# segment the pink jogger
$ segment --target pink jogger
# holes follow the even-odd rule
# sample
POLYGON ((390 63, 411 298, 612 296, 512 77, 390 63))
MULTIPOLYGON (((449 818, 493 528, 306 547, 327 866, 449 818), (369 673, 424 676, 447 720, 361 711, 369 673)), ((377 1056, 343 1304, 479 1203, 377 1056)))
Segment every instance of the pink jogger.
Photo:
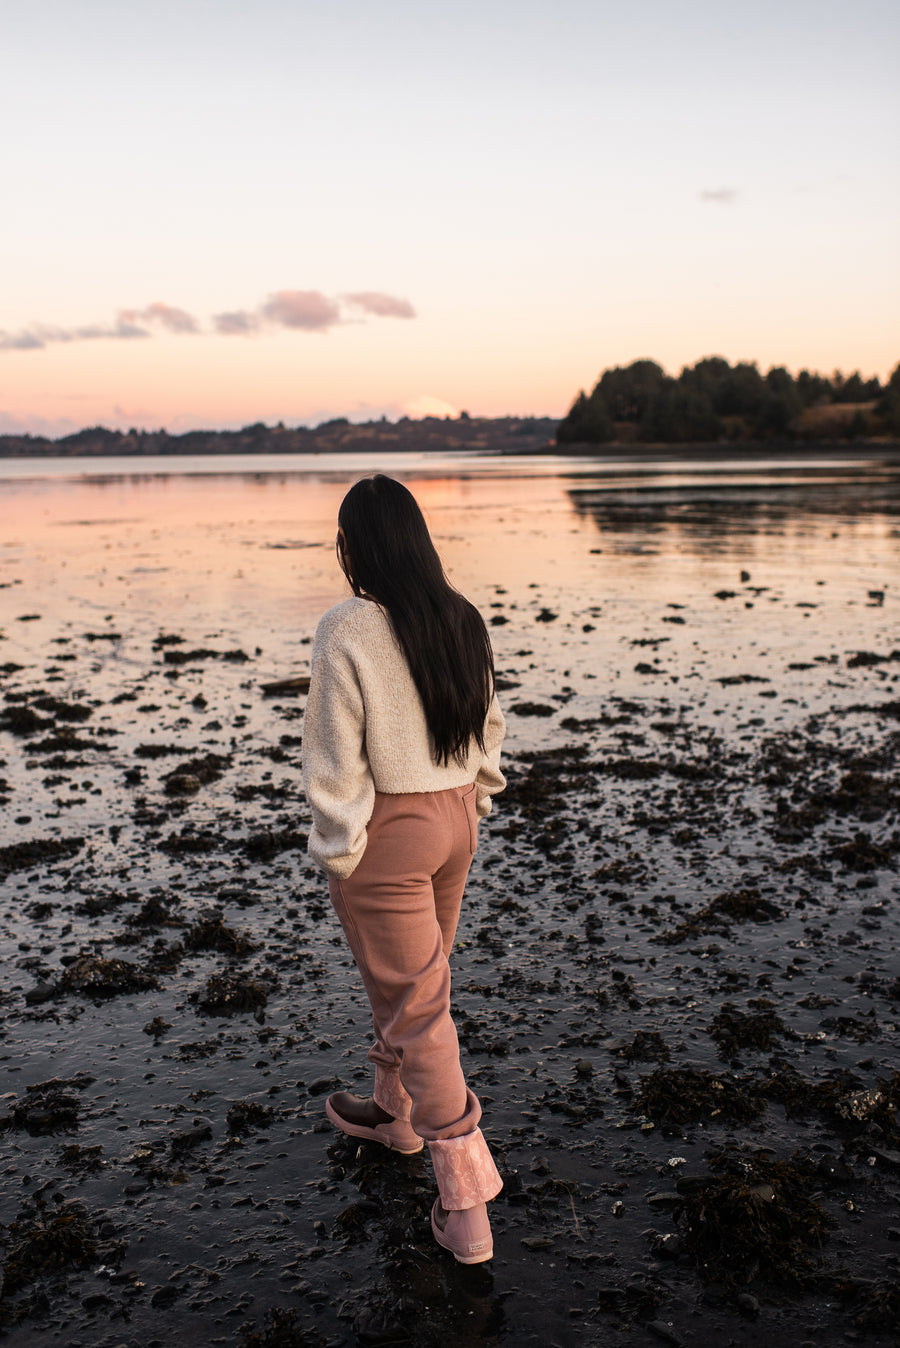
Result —
POLYGON ((457 1034, 450 1013, 450 957, 466 879, 477 842, 476 790, 474 785, 431 793, 376 795, 364 855, 349 879, 329 878, 331 899, 363 979, 372 1010, 376 1042, 368 1055, 375 1065, 374 1099, 389 1114, 407 1121, 428 1143, 444 1208, 463 1210, 494 1198, 503 1186, 479 1127, 481 1108, 476 1095, 467 1088, 460 1064, 457 1034))

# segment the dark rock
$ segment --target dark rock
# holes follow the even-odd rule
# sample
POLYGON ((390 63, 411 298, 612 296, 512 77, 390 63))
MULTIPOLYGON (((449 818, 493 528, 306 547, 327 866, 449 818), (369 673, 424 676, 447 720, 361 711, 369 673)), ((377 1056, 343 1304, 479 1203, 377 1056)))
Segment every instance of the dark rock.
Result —
POLYGON ((180 1294, 181 1288, 174 1284, 168 1283, 156 1289, 151 1296, 150 1303, 154 1308, 166 1308, 173 1304, 180 1294))
POLYGON ((195 1119, 191 1128, 172 1134, 170 1141, 172 1156, 182 1155, 187 1151, 203 1142, 211 1139, 213 1134, 211 1122, 206 1119, 195 1119))
MULTIPOLYGON (((341 1083, 339 1079, 335 1077, 323 1077, 315 1080, 308 1085, 306 1089, 309 1095, 316 1096, 335 1089, 339 1087, 341 1083)), ((331 1125, 327 1124, 327 1129, 331 1130, 331 1125)))
POLYGON ((672 1345, 676 1348, 684 1348, 685 1341, 671 1325, 661 1320, 647 1321, 646 1327, 649 1331, 662 1341, 672 1345))
POLYGON ((30 1005, 34 1005, 43 1003, 51 999, 56 995, 57 991, 56 985, 46 982, 42 982, 25 992, 25 1002, 30 1005))

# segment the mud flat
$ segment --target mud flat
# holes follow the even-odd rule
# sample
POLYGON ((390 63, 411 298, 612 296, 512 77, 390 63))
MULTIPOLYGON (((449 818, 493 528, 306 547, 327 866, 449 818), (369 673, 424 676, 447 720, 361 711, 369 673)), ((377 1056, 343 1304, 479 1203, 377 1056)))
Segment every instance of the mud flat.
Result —
POLYGON ((900 963, 900 633, 896 614, 866 568, 759 583, 728 559, 673 592, 622 588, 619 600, 599 583, 610 548, 646 547, 646 520, 631 532, 573 540, 599 579, 593 590, 547 579, 483 587, 509 723, 509 789, 483 827, 453 961, 462 1055, 506 1186, 493 1208, 496 1252, 492 1265, 463 1270, 433 1244, 427 1223, 433 1185, 428 1163, 337 1138, 323 1118, 323 1096, 337 1086, 367 1091, 368 1011, 318 874, 304 854, 308 821, 300 785, 302 690, 265 693, 263 684, 303 674, 312 624, 298 629, 290 661, 257 653, 256 632, 179 623, 180 613, 43 604, 26 571, 5 606, 0 645, 0 759, 4 812, 0 867, 0 943, 6 974, 0 996, 1 1333, 10 1345, 479 1345, 895 1343, 900 1303, 900 963))

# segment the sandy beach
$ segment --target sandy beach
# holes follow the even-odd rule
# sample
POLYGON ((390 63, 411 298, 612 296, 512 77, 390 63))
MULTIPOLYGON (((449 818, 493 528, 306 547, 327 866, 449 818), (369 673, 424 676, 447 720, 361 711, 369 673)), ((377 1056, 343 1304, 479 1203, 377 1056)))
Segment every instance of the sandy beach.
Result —
POLYGON ((3 481, 0 596, 0 943, 6 974, 0 994, 0 1338, 17 1348, 181 1344, 350 1346, 607 1345, 895 1344, 900 1310, 900 823, 897 812, 900 729, 900 467, 876 456, 871 463, 734 468, 675 462, 635 471, 571 463, 409 465, 402 473, 422 503, 452 575, 489 621, 508 726, 508 789, 482 827, 454 957, 454 1000, 463 1060, 506 1186, 492 1209, 496 1251, 491 1265, 463 1270, 433 1244, 427 1221, 434 1186, 428 1163, 339 1138, 323 1118, 324 1095, 342 1086, 367 1094, 369 1010, 318 872, 304 853, 309 820, 300 782, 302 691, 266 686, 306 674, 317 615, 345 595, 332 553, 336 505, 357 468, 326 463, 218 475, 103 468, 3 481))

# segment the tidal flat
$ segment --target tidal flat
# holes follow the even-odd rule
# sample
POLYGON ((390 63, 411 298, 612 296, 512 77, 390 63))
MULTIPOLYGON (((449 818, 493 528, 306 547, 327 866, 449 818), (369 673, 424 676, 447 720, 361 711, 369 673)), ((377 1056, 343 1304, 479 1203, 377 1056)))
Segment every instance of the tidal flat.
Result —
POLYGON ((521 1345, 896 1344, 900 1315, 900 584, 900 466, 887 455, 856 463, 719 465, 457 460, 376 464, 405 478, 422 503, 451 574, 485 614, 495 646, 509 785, 482 826, 452 963, 462 1059, 506 1186, 492 1207, 495 1259, 473 1270, 457 1266, 430 1237, 431 1166, 337 1136, 323 1116, 325 1094, 342 1087, 368 1094, 368 1007, 318 872, 304 853, 309 819, 301 784, 303 688, 317 616, 346 593, 332 553, 337 503, 364 465, 320 461, 192 473, 190 465, 50 467, 0 483, 0 943, 5 973, 0 995, 0 1337, 14 1347, 223 1344, 240 1348, 521 1345))

